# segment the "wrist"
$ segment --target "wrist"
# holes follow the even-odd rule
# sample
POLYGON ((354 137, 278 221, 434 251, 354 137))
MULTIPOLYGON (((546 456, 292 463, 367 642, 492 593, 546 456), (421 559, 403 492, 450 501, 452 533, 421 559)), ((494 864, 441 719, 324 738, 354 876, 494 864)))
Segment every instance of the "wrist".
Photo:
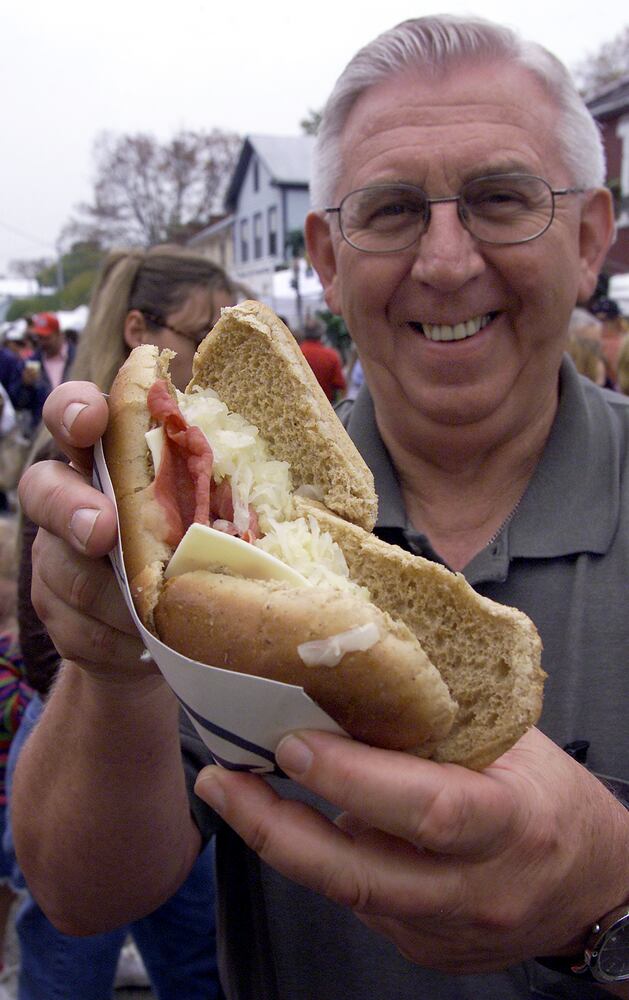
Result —
POLYGON ((152 662, 148 668, 123 671, 115 669, 97 671, 88 669, 73 661, 63 660, 54 689, 60 686, 88 710, 97 711, 99 715, 106 715, 110 712, 135 715, 140 711, 150 714, 163 712, 167 706, 177 707, 176 698, 164 678, 152 662))

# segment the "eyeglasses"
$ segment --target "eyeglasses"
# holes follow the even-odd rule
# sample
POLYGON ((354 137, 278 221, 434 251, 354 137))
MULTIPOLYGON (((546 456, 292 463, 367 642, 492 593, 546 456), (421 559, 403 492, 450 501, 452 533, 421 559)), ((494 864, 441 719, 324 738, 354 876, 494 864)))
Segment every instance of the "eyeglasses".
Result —
POLYGON ((147 321, 156 328, 166 329, 179 336, 192 341, 198 346, 203 340, 213 325, 209 321, 196 331, 183 331, 174 327, 156 314, 141 309, 142 314, 147 321))
POLYGON ((338 207, 326 208, 326 212, 338 213, 341 235, 353 248, 368 253, 389 253, 402 251, 416 243, 429 227, 431 218, 431 205, 456 202, 460 223, 479 242, 494 245, 513 245, 537 239, 551 226, 555 212, 555 199, 560 196, 583 193, 583 188, 552 189, 548 182, 537 176, 513 173, 480 177, 466 182, 457 196, 429 198, 421 188, 407 184, 384 184, 365 187, 351 192, 342 199, 338 207))

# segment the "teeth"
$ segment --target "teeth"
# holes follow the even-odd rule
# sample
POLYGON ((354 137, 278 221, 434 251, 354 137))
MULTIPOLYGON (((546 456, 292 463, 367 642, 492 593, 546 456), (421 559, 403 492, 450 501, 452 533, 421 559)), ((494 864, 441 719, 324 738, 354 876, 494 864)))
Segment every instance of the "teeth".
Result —
POLYGON ((434 341, 448 341, 461 340, 472 336, 478 332, 488 324, 492 318, 492 314, 487 314, 452 326, 448 325, 434 325, 425 323, 421 324, 422 330, 427 339, 434 341))

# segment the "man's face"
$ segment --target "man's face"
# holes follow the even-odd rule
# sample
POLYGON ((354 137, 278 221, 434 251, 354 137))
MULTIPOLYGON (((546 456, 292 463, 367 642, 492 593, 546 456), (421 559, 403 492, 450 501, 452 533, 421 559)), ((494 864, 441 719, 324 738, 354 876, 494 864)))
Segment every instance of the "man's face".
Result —
POLYGON ((64 335, 62 330, 56 330, 45 336, 37 336, 37 340, 38 346, 42 353, 47 357, 54 357, 61 352, 64 342, 64 335))
MULTIPOLYGON (((502 426, 527 419, 542 399, 556 399, 556 378, 570 314, 579 296, 588 295, 593 279, 590 267, 584 268, 581 216, 588 195, 570 195, 556 199, 555 219, 547 232, 533 242, 512 246, 490 246, 479 243, 460 225, 456 203, 432 205, 430 226, 413 248, 390 254, 365 254, 351 247, 341 237, 335 217, 330 217, 333 263, 324 279, 328 305, 343 316, 357 346, 378 407, 400 407, 433 423, 461 426, 489 419, 502 426), (476 321, 480 331, 462 340, 434 340, 455 325, 476 321)), ((546 179, 554 189, 571 185, 571 180, 558 155, 555 126, 556 112, 538 81, 522 70, 501 63, 495 66, 466 66, 446 78, 431 81, 414 74, 404 74, 368 90, 353 108, 343 136, 342 155, 345 168, 335 203, 351 191, 367 185, 402 181, 420 187, 431 197, 457 195, 466 180, 497 172, 529 173, 546 179)))

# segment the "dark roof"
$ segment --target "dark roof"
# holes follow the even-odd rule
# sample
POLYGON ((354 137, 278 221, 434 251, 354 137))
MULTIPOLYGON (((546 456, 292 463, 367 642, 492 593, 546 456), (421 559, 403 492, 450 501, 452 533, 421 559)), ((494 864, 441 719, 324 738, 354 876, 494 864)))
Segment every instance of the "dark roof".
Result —
POLYGON ((587 101, 587 106, 594 117, 598 119, 615 116, 625 110, 629 110, 629 74, 612 84, 597 96, 587 101))
POLYGON ((242 149, 225 197, 225 205, 230 210, 234 209, 251 157, 255 153, 267 168, 275 185, 291 187, 308 187, 310 179, 310 168, 314 137, 310 136, 285 136, 251 135, 245 138, 242 149))

